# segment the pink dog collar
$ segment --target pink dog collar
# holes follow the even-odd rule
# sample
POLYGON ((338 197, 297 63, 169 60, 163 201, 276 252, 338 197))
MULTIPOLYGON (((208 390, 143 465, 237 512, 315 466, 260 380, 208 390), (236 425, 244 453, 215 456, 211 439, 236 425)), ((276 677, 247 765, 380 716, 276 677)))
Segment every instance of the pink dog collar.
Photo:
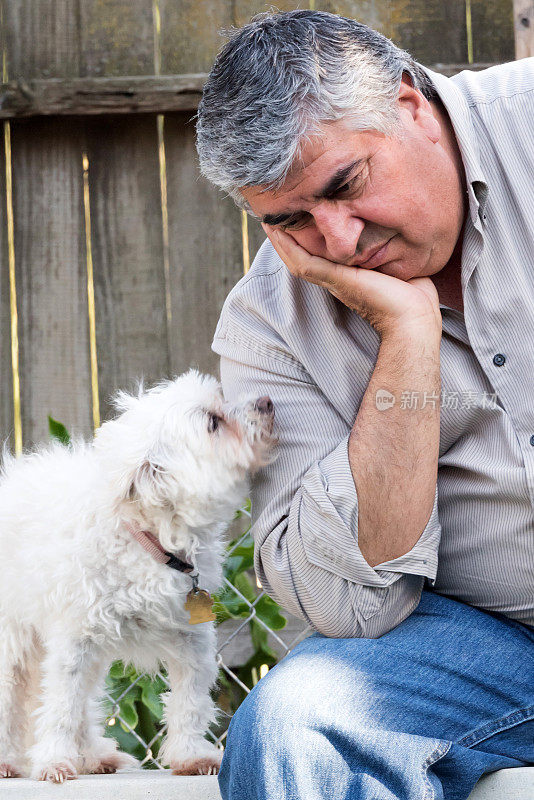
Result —
POLYGON ((186 561, 186 554, 182 550, 178 556, 164 550, 157 537, 148 531, 135 528, 125 521, 124 524, 128 531, 149 554, 159 563, 165 564, 170 567, 179 571, 189 574, 196 571, 194 566, 186 561))

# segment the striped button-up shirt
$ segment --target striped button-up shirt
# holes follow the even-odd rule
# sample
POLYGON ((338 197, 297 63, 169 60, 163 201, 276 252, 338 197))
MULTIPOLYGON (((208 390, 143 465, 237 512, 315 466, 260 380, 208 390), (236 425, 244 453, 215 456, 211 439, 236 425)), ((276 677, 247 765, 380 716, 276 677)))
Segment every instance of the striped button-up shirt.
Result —
POLYGON ((279 442, 277 460, 258 474, 252 492, 255 570, 263 587, 278 603, 325 635, 340 637, 378 637, 398 624, 416 608, 423 587, 534 626, 534 58, 475 72, 463 72, 451 79, 428 71, 449 114, 462 155, 469 200, 462 255, 463 313, 442 304, 441 397, 413 396, 408 385, 402 403, 441 403, 441 419, 438 476, 434 508, 417 544, 404 555, 371 568, 358 549, 358 497, 348 458, 348 437, 377 360, 380 339, 372 327, 323 288, 292 276, 268 241, 263 244, 250 270, 226 298, 212 347, 221 357, 221 380, 228 400, 248 392, 273 398, 279 442))

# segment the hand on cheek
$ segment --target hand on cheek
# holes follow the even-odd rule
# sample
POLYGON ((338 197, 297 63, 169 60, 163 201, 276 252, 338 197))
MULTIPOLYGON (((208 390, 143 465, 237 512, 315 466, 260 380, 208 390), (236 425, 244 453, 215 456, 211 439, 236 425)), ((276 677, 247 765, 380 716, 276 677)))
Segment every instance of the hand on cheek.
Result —
POLYGON ((296 242, 292 237, 281 229, 262 223, 262 227, 269 238, 279 256, 286 265, 292 274, 303 277, 302 271, 313 256, 296 242))

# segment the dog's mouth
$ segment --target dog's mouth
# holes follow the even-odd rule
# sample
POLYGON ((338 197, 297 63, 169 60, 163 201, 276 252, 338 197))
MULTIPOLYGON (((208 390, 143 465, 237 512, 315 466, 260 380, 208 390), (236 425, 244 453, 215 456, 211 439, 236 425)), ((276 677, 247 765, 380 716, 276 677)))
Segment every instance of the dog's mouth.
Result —
POLYGON ((264 396, 254 401, 253 411, 256 420, 262 433, 268 438, 270 438, 273 431, 275 414, 275 409, 272 401, 268 396, 264 396))
POLYGON ((274 448, 278 441, 274 431, 275 411, 273 402, 266 396, 257 400, 254 404, 253 409, 253 420, 255 424, 253 428, 253 440, 252 445, 255 455, 255 462, 253 466, 253 470, 257 469, 270 463, 274 457, 274 448))

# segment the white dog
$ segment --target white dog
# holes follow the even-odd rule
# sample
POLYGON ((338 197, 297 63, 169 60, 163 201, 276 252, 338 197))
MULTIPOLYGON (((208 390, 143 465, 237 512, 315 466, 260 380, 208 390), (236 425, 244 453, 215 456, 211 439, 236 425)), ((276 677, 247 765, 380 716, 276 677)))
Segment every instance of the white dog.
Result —
POLYGON ((57 443, 16 460, 5 453, 0 484, 0 561, 2 572, 0 598, 0 777, 30 776, 59 783, 82 772, 111 772, 138 762, 117 750, 113 740, 103 737, 96 710, 105 675, 112 659, 133 663, 141 671, 154 671, 162 660, 166 665, 172 690, 163 697, 168 732, 159 755, 178 775, 217 772, 223 753, 203 737, 218 714, 209 692, 217 678, 215 629, 211 620, 209 594, 222 585, 223 533, 249 490, 248 475, 272 459, 273 406, 268 396, 231 405, 224 402, 218 382, 193 370, 134 397, 122 392, 114 400, 122 415, 100 426, 93 443, 75 442, 69 449, 57 443), (32 697, 31 684, 38 672, 37 695, 32 697))

